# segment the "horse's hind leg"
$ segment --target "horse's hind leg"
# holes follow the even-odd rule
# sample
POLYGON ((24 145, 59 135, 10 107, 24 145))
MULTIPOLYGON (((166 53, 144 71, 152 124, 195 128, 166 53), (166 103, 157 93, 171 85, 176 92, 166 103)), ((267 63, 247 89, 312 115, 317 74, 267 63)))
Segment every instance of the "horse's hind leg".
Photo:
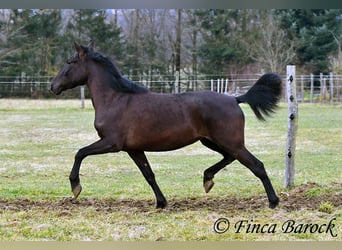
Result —
POLYGON ((128 152, 127 152, 139 168, 146 180, 152 188, 156 196, 157 202, 157 208, 165 208, 167 204, 167 202, 157 183, 156 184, 155 176, 146 157, 144 152, 142 151, 130 151, 128 152))
POLYGON ((268 197, 269 202, 269 206, 270 208, 274 208, 278 205, 279 201, 279 199, 276 194, 269 178, 267 175, 266 171, 262 162, 260 161, 254 156, 244 147, 242 147, 237 153, 237 159, 240 162, 252 171, 262 182, 268 197))
POLYGON ((211 190, 214 185, 214 183, 213 179, 216 173, 235 160, 235 158, 230 155, 220 148, 218 145, 211 141, 207 139, 201 139, 202 144, 207 147, 213 150, 222 154, 224 158, 221 161, 210 167, 204 171, 203 184, 206 193, 207 193, 211 190))
POLYGON ((212 166, 204 171, 203 184, 206 193, 207 193, 211 190, 215 183, 214 183, 213 179, 216 173, 218 172, 233 161, 236 160, 232 157, 228 156, 224 156, 224 159, 212 166))

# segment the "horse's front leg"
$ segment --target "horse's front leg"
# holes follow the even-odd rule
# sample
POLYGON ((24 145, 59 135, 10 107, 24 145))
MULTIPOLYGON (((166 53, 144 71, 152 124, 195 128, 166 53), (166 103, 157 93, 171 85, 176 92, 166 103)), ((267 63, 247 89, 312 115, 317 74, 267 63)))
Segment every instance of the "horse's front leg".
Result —
POLYGON ((82 190, 80 183, 79 173, 81 164, 84 158, 85 158, 90 155, 102 154, 111 152, 115 152, 118 151, 114 145, 104 138, 90 145, 80 149, 75 156, 74 164, 69 177, 73 194, 75 199, 78 197, 82 190))
POLYGON ((157 183, 155 179, 155 176, 152 170, 144 152, 142 151, 128 151, 129 156, 130 156, 139 168, 141 171, 146 180, 152 188, 154 192, 156 197, 157 203, 156 207, 159 208, 165 208, 167 204, 167 202, 157 183))

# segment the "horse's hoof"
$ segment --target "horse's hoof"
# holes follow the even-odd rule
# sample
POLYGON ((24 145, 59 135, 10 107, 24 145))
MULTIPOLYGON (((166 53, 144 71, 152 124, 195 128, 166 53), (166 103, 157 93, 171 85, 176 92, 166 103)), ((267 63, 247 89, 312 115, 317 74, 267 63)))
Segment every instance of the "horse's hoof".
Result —
POLYGON ((163 209, 167 206, 167 202, 165 201, 163 201, 159 202, 158 200, 156 207, 158 209, 163 209))
POLYGON ((205 192, 208 193, 213 187, 215 183, 214 182, 211 178, 210 180, 205 181, 204 186, 205 192))
POLYGON ((279 198, 278 198, 274 201, 269 203, 269 208, 274 209, 278 206, 279 202, 279 198))
POLYGON ((79 184, 77 184, 73 189, 72 191, 74 195, 74 199, 78 199, 77 198, 81 192, 82 190, 82 186, 79 184))

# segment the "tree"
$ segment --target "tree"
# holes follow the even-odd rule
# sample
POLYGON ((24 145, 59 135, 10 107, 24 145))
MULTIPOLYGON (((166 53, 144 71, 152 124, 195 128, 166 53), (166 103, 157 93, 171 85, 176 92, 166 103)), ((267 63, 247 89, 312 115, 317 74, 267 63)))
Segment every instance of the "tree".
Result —
POLYGON ((8 45, 8 41, 15 32, 11 29, 11 19, 12 11, 10 10, 4 9, 0 10, 0 62, 1 68, 9 66, 7 65, 9 64, 13 64, 13 62, 7 60, 7 57, 17 49, 15 48, 10 48, 8 45))
MULTIPOLYGON (((200 39, 200 28, 198 24, 199 22, 198 18, 199 19, 194 10, 187 10, 185 11, 186 15, 186 18, 183 37, 185 41, 189 41, 190 42, 185 42, 184 48, 187 50, 190 56, 190 69, 188 73, 193 81, 194 85, 195 83, 194 89, 197 89, 198 65, 199 60, 198 57, 198 46, 200 39)), ((187 70, 186 64, 185 63, 185 69, 183 70, 187 70)))
POLYGON ((338 53, 335 55, 330 56, 330 62, 332 66, 332 70, 334 73, 341 74, 342 72, 342 34, 338 37, 337 38, 334 34, 334 38, 338 49, 338 53))
POLYGON ((199 47, 199 55, 201 59, 200 69, 203 73, 212 74, 219 74, 226 73, 228 70, 233 71, 251 62, 251 58, 248 56, 247 51, 246 44, 241 42, 241 38, 243 34, 246 34, 246 27, 243 26, 244 22, 240 20, 246 16, 242 15, 245 11, 237 10, 199 10, 195 12, 199 18, 201 26, 201 34, 203 38, 203 43, 199 47))
POLYGON ((108 19, 108 10, 103 10, 81 9, 79 10, 74 10, 74 11, 67 27, 66 34, 74 40, 78 41, 81 43, 86 43, 92 39, 95 43, 96 49, 107 55, 117 58, 122 58, 123 54, 123 43, 121 35, 121 29, 117 27, 114 19, 112 23, 108 19))
POLYGON ((176 32, 175 49, 175 64, 176 72, 180 73, 181 61, 181 36, 182 30, 181 26, 182 20, 182 11, 183 10, 179 9, 177 11, 177 17, 176 32))
POLYGON ((264 71, 269 72, 273 72, 284 73, 287 64, 289 64, 294 59, 295 55, 295 49, 294 51, 295 42, 287 37, 285 31, 281 28, 279 20, 277 20, 275 14, 273 10, 264 10, 259 12, 259 24, 256 28, 255 35, 252 41, 247 41, 249 42, 250 56, 262 67, 264 71))
POLYGON ((297 10, 281 10, 277 12, 281 15, 281 24, 286 31, 288 37, 297 41, 296 50, 296 64, 302 66, 307 70, 315 73, 324 72, 328 72, 332 70, 329 57, 337 53, 338 48, 336 43, 334 37, 339 37, 342 32, 342 24, 341 20, 342 10, 336 10, 318 9, 312 10, 308 9, 304 10, 301 9, 297 10))
POLYGON ((56 56, 55 43, 58 38, 58 27, 60 23, 60 15, 58 10, 14 10, 11 14, 11 36, 8 37, 7 46, 9 49, 13 48, 12 52, 4 57, 8 64, 0 69, 2 74, 8 75, 19 74, 23 72, 30 75, 47 75, 51 70, 54 58, 56 56))
MULTIPOLYGON (((127 10, 123 11, 124 21, 123 26, 126 42, 126 50, 127 54, 125 68, 132 70, 131 75, 137 75, 144 76, 145 79, 153 80, 153 75, 164 75, 164 80, 160 76, 157 80, 163 80, 171 86, 174 82, 174 77, 176 70, 180 71, 182 70, 187 53, 184 49, 183 33, 179 32, 183 29, 183 25, 184 12, 181 10, 138 9, 140 10, 127 10)), ((152 89, 160 89, 160 86, 155 86, 151 80, 151 85, 152 89)))

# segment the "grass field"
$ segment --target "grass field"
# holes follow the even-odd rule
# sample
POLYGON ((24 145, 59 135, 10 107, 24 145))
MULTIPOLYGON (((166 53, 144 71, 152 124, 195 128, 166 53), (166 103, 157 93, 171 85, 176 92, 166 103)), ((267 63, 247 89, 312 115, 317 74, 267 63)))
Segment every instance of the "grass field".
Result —
POLYGON ((266 195, 260 181, 240 163, 234 162, 215 176, 215 186, 209 194, 205 194, 202 184, 203 170, 220 160, 220 156, 197 143, 176 151, 160 153, 147 153, 159 185, 169 202, 168 208, 156 211, 153 192, 135 165, 125 153, 92 156, 85 159, 81 169, 81 179, 83 191, 77 201, 70 201, 71 193, 68 178, 75 154, 78 149, 97 140, 97 135, 93 127, 94 112, 88 100, 85 109, 80 109, 80 100, 0 100, 0 240, 59 240, 63 241, 78 240, 191 240, 342 240, 342 174, 341 170, 342 144, 342 106, 330 106, 301 104, 299 108, 299 124, 297 140, 295 187, 289 191, 283 187, 287 125, 287 109, 284 103, 267 123, 258 122, 248 106, 242 105, 246 118, 246 145, 264 164, 272 182, 281 200, 279 208, 273 210, 269 209, 266 195), (218 229, 225 229, 227 221, 217 224, 219 218, 229 219, 230 227, 226 232, 219 234, 214 231, 214 225, 218 225, 218 229), (293 220, 293 231, 285 230, 293 220), (308 229, 304 232, 305 225, 310 225, 312 232, 308 229), (329 222, 335 225, 328 231, 329 222))

